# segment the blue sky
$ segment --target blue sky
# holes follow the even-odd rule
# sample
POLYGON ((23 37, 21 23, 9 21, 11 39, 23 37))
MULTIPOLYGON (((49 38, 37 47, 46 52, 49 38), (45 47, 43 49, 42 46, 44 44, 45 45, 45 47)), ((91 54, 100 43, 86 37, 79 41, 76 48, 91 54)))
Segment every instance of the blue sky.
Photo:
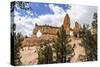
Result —
POLYGON ((93 20, 93 16, 94 12, 97 12, 97 7, 95 6, 78 5, 61 4, 49 3, 35 3, 37 2, 33 3, 31 2, 27 4, 24 6, 30 8, 29 10, 25 10, 20 8, 17 3, 15 4, 14 15, 14 20, 15 18, 14 22, 16 23, 16 32, 20 32, 24 35, 31 35, 35 24, 36 23, 40 25, 44 25, 45 24, 53 26, 58 26, 58 27, 62 25, 63 23, 64 18, 66 14, 69 14, 71 23, 71 26, 73 29, 75 21, 79 22, 80 25, 85 24, 91 24, 91 23, 93 20))
MULTIPOLYGON (((32 17, 36 16, 34 17, 36 17, 40 15, 50 14, 54 14, 54 13, 49 7, 49 3, 34 3, 30 2, 28 5, 29 9, 30 7, 29 11, 34 14, 32 17)), ((27 16, 25 15, 30 16, 27 12, 28 11, 21 9, 18 5, 16 8, 15 6, 15 11, 17 11, 18 12, 20 16, 27 16)), ((60 7, 65 11, 69 9, 70 9, 71 6, 70 5, 60 4, 52 4, 59 7, 60 7)))

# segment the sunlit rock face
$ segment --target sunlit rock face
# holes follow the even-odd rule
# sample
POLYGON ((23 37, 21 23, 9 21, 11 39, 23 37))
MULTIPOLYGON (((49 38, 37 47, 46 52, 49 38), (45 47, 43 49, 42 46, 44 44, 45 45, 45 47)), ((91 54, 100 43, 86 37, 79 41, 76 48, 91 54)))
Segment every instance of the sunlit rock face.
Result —
POLYGON ((36 46, 32 46, 34 47, 25 47, 20 51, 21 53, 21 57, 22 55, 21 61, 23 65, 26 64, 24 65, 28 64, 26 65, 31 64, 37 64, 38 62, 37 58, 38 59, 37 49, 39 48, 36 46))
POLYGON ((35 29, 34 27, 32 35, 36 35, 36 33, 40 30, 43 35, 47 35, 45 34, 52 35, 57 35, 58 30, 59 32, 59 27, 57 27, 46 25, 41 25, 35 24, 35 29))
MULTIPOLYGON (((47 25, 41 25, 35 24, 35 29, 34 27, 33 32, 31 36, 31 37, 24 39, 24 41, 22 43, 23 46, 35 46, 43 42, 40 41, 47 41, 52 42, 52 40, 56 39, 57 35, 57 31, 58 33, 60 29, 60 27, 56 27, 47 25)), ((63 24, 64 28, 66 31, 67 34, 68 32, 70 36, 74 36, 73 32, 78 32, 79 30, 79 26, 78 22, 75 22, 75 26, 74 29, 71 29, 70 26, 70 18, 68 14, 66 14, 64 20, 63 24)))
MULTIPOLYGON (((33 30, 31 37, 25 38, 22 42, 23 50, 21 52, 22 57, 21 60, 23 64, 37 64, 38 62, 38 58, 37 60, 38 56, 37 51, 36 51, 40 45, 41 44, 47 41, 48 43, 52 45, 52 43, 57 37, 57 31, 58 33, 61 27, 55 27, 47 25, 40 25, 36 24, 34 29, 33 30)), ((81 40, 76 38, 73 33, 75 32, 76 34, 79 30, 79 23, 77 22, 75 22, 75 26, 74 29, 70 28, 70 18, 68 14, 67 13, 64 19, 64 22, 62 22, 65 30, 66 30, 66 33, 68 33, 70 37, 68 38, 71 39, 71 43, 70 41, 69 43, 72 47, 74 51, 74 56, 69 59, 71 59, 70 62, 75 62, 82 61, 79 59, 80 57, 83 58, 85 54, 85 51, 83 47, 79 45, 81 42, 81 40)), ((56 56, 54 52, 53 55, 55 57, 56 56)), ((52 59, 54 60, 56 59, 52 59)))
POLYGON ((70 34, 70 36, 74 36, 74 33, 71 29, 70 34))
POLYGON ((22 64, 37 64, 38 62, 38 55, 37 50, 40 45, 41 44, 47 41, 49 44, 50 42, 52 46, 52 44, 53 40, 57 38, 57 32, 58 32, 60 28, 58 27, 54 27, 46 25, 36 25, 34 29, 33 30, 32 36, 28 38, 25 38, 22 42, 23 49, 21 52, 22 59, 21 57, 22 64))
POLYGON ((70 30, 70 18, 68 14, 67 13, 64 19, 64 27, 67 33, 68 32, 69 34, 70 30))
POLYGON ((70 61, 71 63, 76 62, 80 62, 85 61, 85 48, 79 44, 83 43, 81 42, 83 41, 79 38, 73 37, 68 38, 72 41, 70 42, 69 43, 73 49, 74 50, 73 54, 74 54, 70 59, 70 61))
POLYGON ((42 36, 42 34, 40 30, 38 30, 38 33, 37 31, 36 35, 38 38, 42 36))
POLYGON ((79 23, 76 21, 75 23, 74 32, 77 33, 79 32, 79 23))

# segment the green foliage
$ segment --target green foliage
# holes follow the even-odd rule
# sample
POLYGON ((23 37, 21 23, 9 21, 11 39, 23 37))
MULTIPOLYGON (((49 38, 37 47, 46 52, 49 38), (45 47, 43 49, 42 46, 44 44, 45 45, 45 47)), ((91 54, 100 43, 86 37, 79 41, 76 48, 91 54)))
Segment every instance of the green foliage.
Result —
POLYGON ((48 45, 50 44, 45 43, 41 45, 38 51, 38 64, 43 64, 56 63, 60 63, 69 62, 69 58, 67 61, 66 57, 74 51, 72 50, 70 45, 68 45, 68 35, 66 35, 66 32, 63 26, 62 26, 60 30, 57 34, 57 39, 54 41, 53 46, 48 45), (54 51, 56 54, 56 61, 53 61, 54 57, 53 59, 53 55, 54 51), (53 49, 54 49, 54 50, 53 51, 53 49))
POLYGON ((52 48, 49 44, 45 43, 43 45, 42 43, 38 52, 38 64, 48 64, 54 62, 52 61, 53 59, 52 55, 53 56, 52 48))
MULTIPOLYGON (((50 46, 46 43, 42 44, 40 47, 38 54, 39 58, 38 59, 39 62, 37 63, 42 64, 55 63, 59 63, 70 62, 70 58, 67 57, 73 53, 73 48, 75 47, 71 48, 72 47, 68 44, 69 40, 68 42, 69 35, 67 35, 67 34, 63 26, 62 26, 60 30, 57 34, 57 37, 55 41, 54 39, 54 42, 52 46, 50 46), (53 53, 56 53, 56 57, 54 58, 57 60, 53 61, 54 57, 53 59, 53 53), (53 49, 55 50, 52 50, 53 49)), ((86 56, 85 56, 80 55, 80 60, 91 61, 97 60, 97 33, 96 31, 93 35, 90 28, 89 30, 89 25, 83 25, 83 27, 80 27, 79 34, 79 38, 82 39, 82 44, 80 44, 81 46, 85 48, 86 56), (83 58, 84 57, 84 60, 83 58)), ((97 29, 97 14, 95 13, 93 18, 94 20, 92 23, 92 27, 96 29, 97 29)))
POLYGON ((16 33, 18 34, 14 33, 14 65, 21 65, 22 64, 20 60, 21 58, 20 54, 20 50, 22 47, 21 43, 23 39, 23 35, 22 37, 21 33, 16 33))
POLYGON ((97 34, 95 33, 96 34, 92 34, 90 30, 88 28, 88 24, 87 26, 85 25, 84 24, 82 29, 81 27, 79 34, 81 39, 83 40, 82 43, 85 49, 86 55, 86 60, 89 61, 97 60, 97 34))
POLYGON ((92 25, 93 28, 97 28, 97 13, 94 13, 92 25))
POLYGON ((85 48, 85 52, 86 52, 86 61, 94 61, 94 60, 97 60, 97 13, 94 13, 93 20, 92 24, 91 24, 91 29, 89 29, 89 25, 83 25, 83 27, 80 27, 79 36, 82 39, 82 45, 85 48), (94 31, 91 31, 91 29, 95 29, 94 31), (96 31, 95 31, 96 30, 96 31))
POLYGON ((68 35, 67 35, 65 30, 63 26, 62 26, 60 30, 57 34, 57 38, 53 46, 55 50, 57 58, 56 57, 56 62, 61 63, 68 62, 68 60, 66 60, 66 56, 67 56, 72 53, 72 49, 71 48, 69 44, 68 46, 68 35))

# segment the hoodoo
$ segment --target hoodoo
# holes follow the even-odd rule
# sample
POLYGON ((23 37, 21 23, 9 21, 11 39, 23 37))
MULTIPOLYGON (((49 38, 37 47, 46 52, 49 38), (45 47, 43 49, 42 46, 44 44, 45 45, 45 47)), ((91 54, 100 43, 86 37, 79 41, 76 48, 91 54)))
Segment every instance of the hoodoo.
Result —
POLYGON ((64 19, 64 27, 67 33, 68 32, 69 34, 70 30, 70 18, 68 14, 67 13, 64 19))

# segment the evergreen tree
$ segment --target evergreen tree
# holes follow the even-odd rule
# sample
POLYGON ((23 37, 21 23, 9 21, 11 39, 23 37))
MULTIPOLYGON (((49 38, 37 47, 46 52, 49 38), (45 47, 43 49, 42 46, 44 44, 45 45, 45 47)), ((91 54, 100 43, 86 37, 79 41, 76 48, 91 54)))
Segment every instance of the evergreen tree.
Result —
POLYGON ((97 29, 97 13, 94 13, 92 24, 92 27, 97 29))
POLYGON ((16 33, 18 34, 13 34, 15 35, 14 38, 14 64, 17 65, 21 65, 22 64, 20 59, 21 59, 20 53, 21 47, 22 49, 22 44, 21 43, 23 39, 23 35, 22 37, 21 33, 16 33))
POLYGON ((45 43, 43 45, 42 43, 38 52, 38 64, 49 64, 53 62, 52 59, 53 61, 53 56, 52 58, 53 55, 52 48, 49 44, 45 43))
POLYGON ((57 58, 56 57, 56 62, 60 63, 69 62, 69 58, 67 61, 66 58, 67 56, 72 53, 72 49, 71 48, 69 44, 68 46, 68 35, 67 35, 65 30, 63 25, 60 30, 57 34, 57 38, 53 46, 53 47, 55 50, 57 58))
POLYGON ((14 65, 14 43, 15 39, 14 41, 15 38, 14 37, 16 33, 15 32, 16 25, 12 22, 11 25, 11 34, 10 32, 11 38, 11 64, 14 65))
POLYGON ((21 4, 20 2, 13 2, 11 3, 11 32, 10 35, 11 35, 11 63, 12 65, 21 65, 22 64, 20 60, 21 57, 20 55, 20 49, 21 49, 21 42, 23 40, 23 36, 21 35, 21 33, 16 33, 15 29, 16 30, 16 24, 14 23, 14 9, 15 9, 16 5, 18 6, 18 5, 20 6, 21 4), (20 3, 19 5, 18 3, 20 3))
POLYGON ((81 27, 79 34, 80 32, 80 38, 82 39, 82 43, 85 49, 86 55, 86 60, 89 61, 97 60, 97 37, 95 33, 95 35, 91 33, 91 31, 87 28, 89 27, 85 25, 84 24, 82 29, 81 27))
POLYGON ((23 39, 23 37, 21 33, 17 33, 15 32, 16 28, 16 24, 14 23, 12 23, 11 26, 11 64, 16 65, 21 65, 22 64, 20 60, 21 56, 20 55, 20 50, 22 47, 21 48, 21 43, 23 39))

